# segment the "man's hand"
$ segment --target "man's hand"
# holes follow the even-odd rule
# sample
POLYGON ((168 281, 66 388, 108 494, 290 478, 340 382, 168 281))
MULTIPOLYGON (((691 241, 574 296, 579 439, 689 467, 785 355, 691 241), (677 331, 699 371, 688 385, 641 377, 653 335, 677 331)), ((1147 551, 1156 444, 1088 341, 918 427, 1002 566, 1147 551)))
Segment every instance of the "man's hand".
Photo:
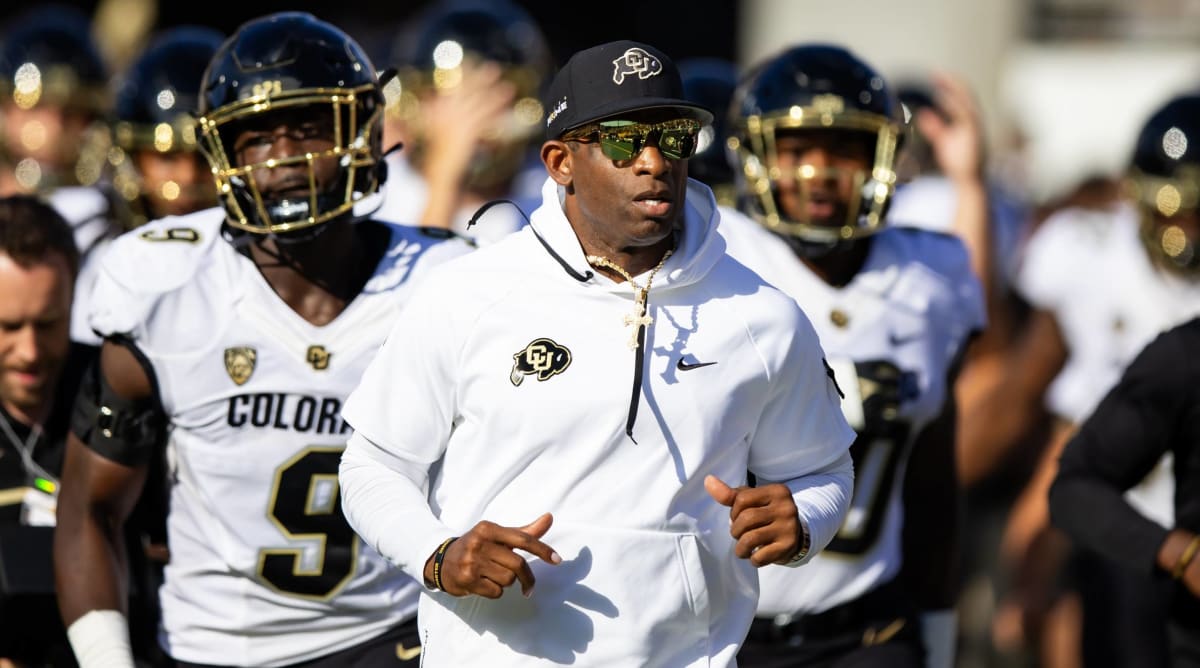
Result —
POLYGON ((792 559, 801 548, 801 528, 796 507, 791 492, 785 485, 778 483, 757 487, 744 487, 732 488, 715 476, 708 475, 704 482, 706 490, 721 505, 731 508, 731 534, 736 540, 735 553, 739 558, 748 559, 758 568, 772 563, 783 564, 792 559))
POLYGON ((944 73, 936 73, 933 77, 937 107, 941 110, 941 114, 931 109, 921 109, 915 119, 918 129, 926 138, 932 149, 939 168, 948 179, 956 184, 982 181, 984 165, 984 138, 980 111, 970 88, 964 79, 944 73))
POLYGON ((420 168, 427 180, 447 179, 458 185, 467 171, 479 145, 489 137, 498 133, 502 122, 515 100, 516 89, 513 84, 503 79, 501 67, 493 63, 474 64, 468 63, 461 69, 462 80, 456 85, 431 95, 422 101, 422 139, 425 143, 426 155, 420 168))
MULTIPOLYGON (((520 527, 503 527, 489 521, 482 521, 452 543, 447 549, 441 565, 441 580, 445 592, 455 596, 474 594, 493 599, 500 598, 504 588, 520 580, 523 596, 531 596, 535 579, 525 559, 513 551, 518 549, 531 553, 545 562, 556 565, 562 562, 561 557, 549 546, 539 540, 550 529, 553 519, 551 513, 545 513, 530 524, 520 527)), ((425 564, 424 573, 426 580, 432 582, 433 556, 425 564)))
MULTIPOLYGON (((1172 574, 1178 562, 1187 549, 1189 544, 1197 535, 1183 529, 1176 528, 1169 533, 1165 541, 1160 547, 1157 557, 1158 564, 1167 574, 1172 574)), ((1194 597, 1200 598, 1200 554, 1193 554, 1187 566, 1179 579, 1194 597)))

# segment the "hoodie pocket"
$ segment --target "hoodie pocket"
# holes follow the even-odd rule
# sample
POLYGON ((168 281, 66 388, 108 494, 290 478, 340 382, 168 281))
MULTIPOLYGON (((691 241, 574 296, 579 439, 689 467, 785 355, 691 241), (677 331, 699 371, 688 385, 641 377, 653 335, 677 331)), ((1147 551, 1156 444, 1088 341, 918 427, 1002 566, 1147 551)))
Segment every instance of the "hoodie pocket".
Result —
MULTIPOLYGON (((516 666, 567 664, 578 666, 708 666, 710 610, 701 541, 694 534, 590 527, 557 522, 544 539, 564 560, 556 566, 529 558, 536 583, 530 599, 522 597, 518 584, 508 588, 499 600, 471 597, 475 601, 441 601, 445 594, 434 594, 438 599, 436 616, 427 617, 431 643, 439 648, 427 656, 430 668, 458 665, 516 666)), ((431 607, 423 604, 421 614, 431 607)))

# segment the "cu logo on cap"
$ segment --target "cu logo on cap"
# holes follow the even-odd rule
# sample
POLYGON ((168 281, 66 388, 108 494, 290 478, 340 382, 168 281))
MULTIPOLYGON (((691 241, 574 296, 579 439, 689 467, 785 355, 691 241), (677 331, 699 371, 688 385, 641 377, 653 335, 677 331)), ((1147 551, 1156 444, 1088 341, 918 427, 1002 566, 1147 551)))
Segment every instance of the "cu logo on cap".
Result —
POLYGON ((640 48, 630 48, 620 57, 613 61, 614 69, 613 81, 618 85, 622 84, 627 75, 636 74, 639 79, 645 79, 662 73, 662 64, 657 58, 640 48))

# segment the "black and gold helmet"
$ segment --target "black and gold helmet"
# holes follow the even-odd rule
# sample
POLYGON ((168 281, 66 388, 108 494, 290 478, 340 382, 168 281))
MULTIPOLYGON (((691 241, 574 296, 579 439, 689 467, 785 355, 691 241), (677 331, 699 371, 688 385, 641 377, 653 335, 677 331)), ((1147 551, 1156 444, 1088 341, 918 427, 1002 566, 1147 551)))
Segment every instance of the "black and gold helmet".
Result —
POLYGON ((73 9, 58 7, 54 11, 44 10, 32 11, 15 22, 2 36, 3 46, 0 50, 0 93, 21 108, 28 109, 40 104, 50 104, 58 107, 83 109, 99 113, 106 110, 108 77, 107 68, 91 35, 87 17, 73 9))
POLYGON ((430 93, 453 88, 461 83, 464 66, 487 62, 500 66, 503 78, 514 86, 517 95, 509 114, 497 120, 493 130, 485 139, 488 147, 479 149, 466 178, 469 186, 488 187, 504 181, 517 171, 532 140, 541 136, 545 111, 541 103, 541 93, 552 69, 550 52, 543 33, 532 17, 519 6, 506 0, 436 4, 414 20, 397 38, 392 49, 391 60, 398 74, 385 85, 389 116, 399 120, 407 128, 406 151, 415 163, 420 161, 424 150, 421 123, 421 98, 430 93))
POLYGON ((195 150, 198 146, 196 114, 200 106, 200 86, 206 69, 226 36, 210 28, 185 26, 168 30, 157 37, 131 65, 117 86, 114 108, 114 144, 125 151, 150 150, 161 152, 195 150))
POLYGON ((251 233, 285 233, 311 227, 351 213, 356 202, 376 192, 382 180, 380 120, 384 104, 374 67, 363 49, 343 31, 306 13, 281 12, 246 22, 220 48, 204 74, 199 121, 201 149, 210 162, 229 226, 251 233), (233 142, 244 123, 274 112, 310 112, 332 118, 333 147, 327 150, 242 166, 233 162, 233 142), (267 200, 252 174, 257 170, 307 164, 310 185, 316 183, 313 161, 324 158, 337 158, 338 176, 336 183, 318 192, 314 186, 305 197, 267 200))
MULTIPOLYGON (((110 152, 109 160, 115 168, 114 185, 117 191, 136 208, 144 192, 144 183, 132 163, 131 154, 140 151, 160 153, 191 152, 198 150, 198 128, 196 117, 200 104, 199 90, 205 70, 224 40, 224 35, 209 28, 185 26, 171 29, 156 37, 117 82, 113 115, 113 137, 115 150, 110 152)), ((167 182, 159 196, 172 201, 181 195, 179 183, 167 182)), ((143 212, 141 219, 149 215, 143 212)))
POLYGON ((1197 247, 1200 242, 1200 94, 1190 94, 1174 98, 1158 109, 1144 125, 1138 137, 1127 181, 1128 189, 1139 211, 1141 238, 1155 263, 1169 270, 1195 278, 1200 276, 1200 254, 1197 247))
POLYGON ((815 43, 791 48, 758 66, 738 86, 731 109, 733 130, 730 145, 737 155, 748 212, 770 230, 813 244, 828 246, 869 236, 881 228, 896 185, 895 158, 905 130, 901 106, 876 70, 842 47, 815 43), (775 145, 779 133, 810 130, 833 129, 870 134, 875 147, 872 168, 849 175, 859 196, 848 208, 845 221, 839 226, 820 225, 802 218, 792 218, 783 213, 777 196, 780 178, 796 179, 803 198, 813 180, 844 177, 839 170, 800 165, 793 174, 782 174, 775 145))
POLYGON ((63 185, 93 185, 104 175, 106 152, 110 142, 103 118, 109 107, 107 68, 91 35, 88 17, 72 7, 54 6, 30 11, 14 21, 0 38, 0 98, 5 106, 17 110, 32 110, 45 107, 56 108, 63 114, 79 120, 84 127, 81 136, 64 141, 54 136, 39 120, 15 121, 16 114, 0 114, 0 120, 9 125, 4 134, 11 139, 0 145, 4 161, 9 163, 21 188, 29 192, 44 191, 63 185))

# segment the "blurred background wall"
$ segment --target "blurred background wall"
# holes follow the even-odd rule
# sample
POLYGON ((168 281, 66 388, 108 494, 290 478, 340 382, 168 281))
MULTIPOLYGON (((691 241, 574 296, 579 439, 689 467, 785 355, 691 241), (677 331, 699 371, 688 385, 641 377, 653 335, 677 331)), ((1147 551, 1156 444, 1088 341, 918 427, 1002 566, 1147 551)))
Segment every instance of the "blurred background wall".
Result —
MULTIPOLYGON (((744 67, 785 46, 810 39, 845 43, 896 82, 918 80, 936 68, 962 74, 973 84, 985 115, 994 161, 1013 178, 1021 178, 1028 197, 1043 204, 1063 195, 1089 176, 1111 176, 1126 163, 1135 133, 1149 111, 1170 95, 1200 85, 1200 0, 908 0, 902 3, 873 0, 743 0, 665 0, 657 2, 619 0, 587 5, 550 0, 517 0, 540 21, 559 63, 576 49, 610 39, 629 38, 652 42, 677 59, 696 56, 722 57, 744 67)), ((183 23, 207 24, 229 33, 245 20, 269 12, 290 9, 310 11, 347 29, 382 61, 393 35, 432 0, 399 2, 266 0, 236 5, 155 0, 67 0, 95 15, 97 30, 117 68, 135 52, 149 31, 183 23)), ((7 20, 30 4, 2 3, 0 20, 7 20)))
POLYGON ((894 82, 917 79, 938 68, 961 74, 973 84, 985 116, 994 156, 1000 161, 1023 149, 1021 166, 1029 196, 1040 204, 1062 196, 1087 177, 1115 175, 1127 163, 1137 131, 1150 111, 1171 95, 1200 86, 1200 2, 1192 0, 909 0, 903 3, 851 0, 832 3, 813 0, 750 0, 739 4, 738 61, 747 64, 799 40, 830 40, 846 44, 880 69, 894 82))

